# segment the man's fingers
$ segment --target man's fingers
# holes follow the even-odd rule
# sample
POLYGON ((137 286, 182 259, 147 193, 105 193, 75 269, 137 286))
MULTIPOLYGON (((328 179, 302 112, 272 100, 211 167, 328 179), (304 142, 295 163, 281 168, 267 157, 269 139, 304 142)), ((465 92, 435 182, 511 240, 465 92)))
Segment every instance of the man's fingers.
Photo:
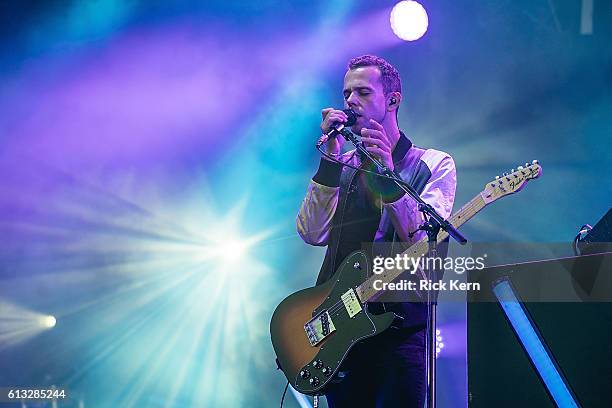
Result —
POLYGON ((361 140, 363 143, 374 145, 379 147, 386 151, 388 151, 388 146, 382 141, 380 139, 367 137, 362 137, 361 140))
POLYGON ((369 121, 372 126, 372 128, 381 132, 384 132, 384 130, 383 126, 373 119, 369 119, 371 120, 369 121))
POLYGON ((337 117, 342 118, 342 121, 345 122, 348 120, 348 117, 344 112, 335 110, 335 111, 330 114, 335 116, 333 117, 337 117))
POLYGON ((385 134, 378 130, 364 128, 361 132, 362 138, 368 138, 380 140, 383 144, 389 148, 390 148, 390 144, 386 137, 385 138, 385 134))
POLYGON ((363 128, 361 131, 362 136, 370 137, 372 138, 376 138, 382 140, 386 139, 381 131, 373 129, 363 128))
POLYGON ((347 121, 347 119, 345 115, 342 115, 335 112, 329 114, 329 119, 328 123, 332 124, 333 123, 343 123, 347 121))
POLYGON ((334 108, 324 108, 326 109, 322 109, 321 114, 322 112, 322 119, 325 119, 330 113, 335 115, 339 115, 344 118, 344 121, 348 120, 348 116, 342 111, 333 109, 334 108))
POLYGON ((384 151, 378 147, 373 146, 369 146, 365 148, 368 152, 372 153, 380 158, 381 158, 384 156, 382 155, 389 152, 384 151))

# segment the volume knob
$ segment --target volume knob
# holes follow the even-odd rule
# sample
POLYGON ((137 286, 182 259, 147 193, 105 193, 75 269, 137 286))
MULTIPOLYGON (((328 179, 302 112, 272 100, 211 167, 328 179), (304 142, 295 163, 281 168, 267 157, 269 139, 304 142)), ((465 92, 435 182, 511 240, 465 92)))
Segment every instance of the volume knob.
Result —
POLYGON ((322 368, 322 373, 327 377, 331 375, 332 371, 332 370, 329 366, 322 368))
POLYGON ((300 377, 303 379, 308 379, 310 377, 310 373, 309 370, 305 369, 300 371, 300 377))
POLYGON ((311 386, 315 386, 319 385, 319 380, 316 376, 311 378, 310 378, 309 382, 311 386))
POLYGON ((323 362, 320 360, 318 359, 313 362, 313 364, 314 368, 319 369, 323 367, 323 362))

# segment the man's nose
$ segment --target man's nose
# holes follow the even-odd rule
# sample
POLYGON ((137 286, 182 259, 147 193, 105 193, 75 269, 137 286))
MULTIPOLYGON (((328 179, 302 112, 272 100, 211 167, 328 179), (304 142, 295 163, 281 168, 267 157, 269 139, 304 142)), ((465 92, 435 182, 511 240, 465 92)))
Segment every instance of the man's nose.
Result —
POLYGON ((357 97, 356 97, 355 93, 351 93, 347 99, 346 100, 346 104, 351 108, 356 106, 357 97))

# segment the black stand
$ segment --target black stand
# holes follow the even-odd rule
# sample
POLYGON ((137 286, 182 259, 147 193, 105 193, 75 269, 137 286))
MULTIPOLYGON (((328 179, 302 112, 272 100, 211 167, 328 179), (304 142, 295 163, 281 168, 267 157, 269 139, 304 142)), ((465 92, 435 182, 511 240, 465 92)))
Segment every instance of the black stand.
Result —
MULTIPOLYGON (((436 340, 437 342, 436 323, 437 299, 432 302, 432 290, 427 290, 427 314, 426 337, 426 372, 427 380, 426 403, 427 408, 435 408, 436 404, 436 340)), ((428 221, 425 212, 423 212, 426 222, 419 228, 426 231, 428 238, 428 257, 434 259, 438 257, 437 242, 437 236, 441 227, 437 223, 428 221)), ((435 262, 433 262, 434 268, 426 268, 426 272, 427 280, 432 284, 437 278, 437 272, 435 269, 435 262)), ((430 262, 425 264, 429 266, 430 262)))
MULTIPOLYGON (((350 141, 361 154, 373 162, 377 167, 381 176, 386 177, 394 181, 402 190, 416 201, 426 221, 419 229, 426 231, 428 236, 429 250, 429 258, 437 257, 437 235, 441 229, 447 232, 451 237, 462 245, 466 244, 467 240, 454 226, 444 219, 435 211, 431 205, 427 204, 411 186, 405 182, 395 173, 382 164, 379 160, 373 157, 363 146, 363 144, 355 135, 345 128, 340 131, 346 140, 350 141)), ((431 298, 431 290, 427 290, 427 308, 428 312, 426 340, 426 369, 427 377, 426 404, 427 408, 435 408, 436 403, 435 392, 436 372, 435 374, 436 364, 435 344, 436 338, 436 305, 437 301, 433 302, 431 298)), ((433 271, 427 269, 427 279, 433 284, 433 271)))

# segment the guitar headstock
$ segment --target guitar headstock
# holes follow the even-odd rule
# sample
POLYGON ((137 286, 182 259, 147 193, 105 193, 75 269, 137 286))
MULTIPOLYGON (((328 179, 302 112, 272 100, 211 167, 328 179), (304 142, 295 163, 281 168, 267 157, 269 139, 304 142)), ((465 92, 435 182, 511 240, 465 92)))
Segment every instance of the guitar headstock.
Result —
POLYGON ((488 204, 504 196, 520 191, 528 181, 539 177, 542 173, 542 169, 537 160, 533 160, 531 164, 527 163, 523 166, 519 166, 516 170, 512 169, 510 173, 504 173, 501 177, 498 176, 487 184, 481 194, 481 195, 487 205, 488 204))

